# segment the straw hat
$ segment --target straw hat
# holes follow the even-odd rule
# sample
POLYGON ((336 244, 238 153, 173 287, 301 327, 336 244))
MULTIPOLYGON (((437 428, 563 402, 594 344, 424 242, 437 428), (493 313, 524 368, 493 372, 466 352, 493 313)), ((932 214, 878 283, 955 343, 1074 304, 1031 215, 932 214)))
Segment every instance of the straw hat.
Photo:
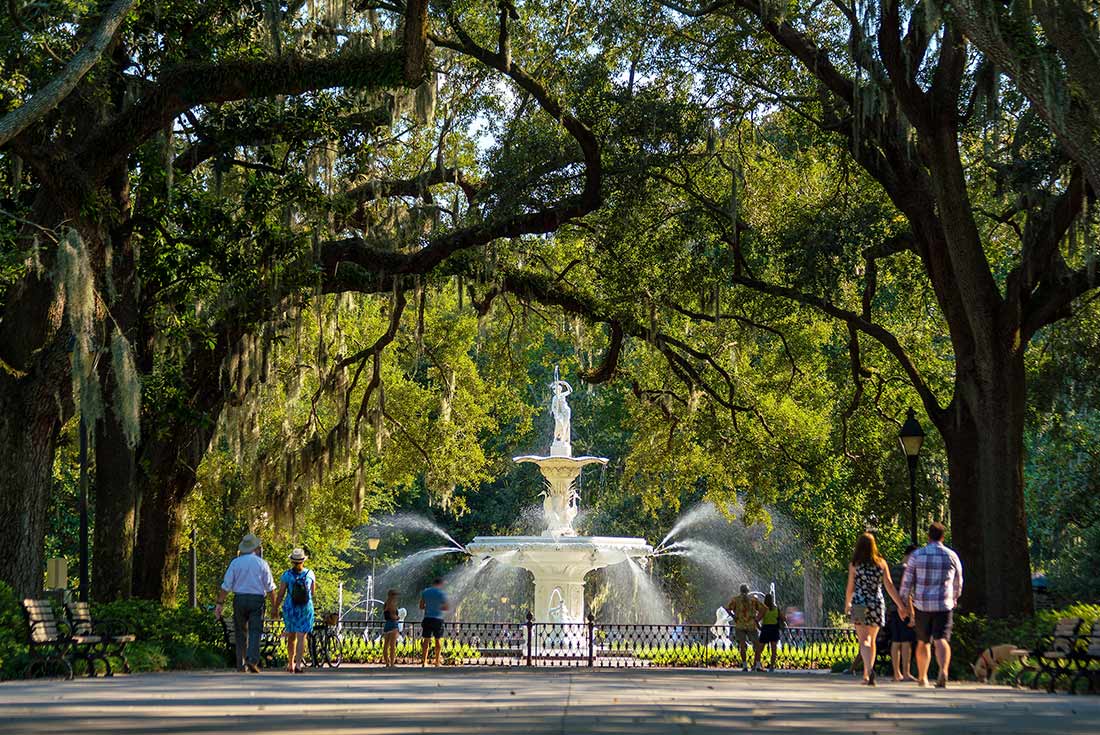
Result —
POLYGON ((243 537, 238 547, 239 552, 244 553, 251 553, 261 546, 261 541, 256 535, 249 533, 243 537))
POLYGON ((294 548, 288 557, 291 562, 304 562, 307 558, 305 551, 301 548, 294 548))

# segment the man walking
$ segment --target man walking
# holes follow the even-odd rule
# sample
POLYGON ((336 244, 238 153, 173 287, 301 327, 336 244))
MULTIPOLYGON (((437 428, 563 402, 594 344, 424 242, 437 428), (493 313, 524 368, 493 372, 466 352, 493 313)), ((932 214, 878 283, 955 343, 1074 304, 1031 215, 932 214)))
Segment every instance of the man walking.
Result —
POLYGON ((939 669, 936 687, 945 688, 951 656, 950 641, 953 622, 953 611, 961 594, 963 582, 962 567, 957 554, 942 543, 945 531, 943 524, 934 521, 928 529, 928 543, 910 555, 898 595, 903 601, 911 598, 915 610, 916 654, 919 686, 928 687, 927 675, 930 662, 930 641, 934 642, 936 659, 939 669))
POLYGON ((767 608, 756 598, 749 594, 749 588, 747 584, 742 584, 738 595, 731 600, 727 606, 727 611, 734 616, 734 630, 738 643, 744 671, 749 671, 747 645, 751 642, 754 652, 754 670, 761 671, 760 660, 762 646, 759 642, 758 624, 767 608))
POLYGON ((442 589, 444 581, 440 578, 435 578, 430 586, 422 591, 419 606, 424 612, 422 624, 422 666, 427 666, 430 639, 434 638, 435 646, 434 666, 440 666, 442 657, 441 647, 444 622, 443 617, 445 611, 449 609, 449 605, 446 593, 442 589))
POLYGON ((236 663, 238 670, 259 673, 259 655, 263 624, 265 597, 269 598, 274 610, 274 592, 276 588, 269 565, 262 558, 261 539, 250 533, 243 537, 238 548, 238 555, 229 565, 220 589, 214 613, 216 618, 222 618, 224 601, 230 592, 234 593, 233 606, 233 619, 236 653, 236 663), (247 629, 247 648, 245 637, 247 629))

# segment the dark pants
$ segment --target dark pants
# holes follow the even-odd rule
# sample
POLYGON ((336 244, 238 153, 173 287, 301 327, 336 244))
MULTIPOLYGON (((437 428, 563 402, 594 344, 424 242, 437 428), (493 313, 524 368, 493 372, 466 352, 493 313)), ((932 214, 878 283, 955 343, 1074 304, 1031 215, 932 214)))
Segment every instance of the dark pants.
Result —
POLYGON ((235 594, 233 602, 236 657, 237 667, 240 668, 246 664, 259 664, 260 645, 263 628, 263 615, 265 596, 254 594, 235 594), (245 632, 247 628, 247 651, 246 649, 245 632))

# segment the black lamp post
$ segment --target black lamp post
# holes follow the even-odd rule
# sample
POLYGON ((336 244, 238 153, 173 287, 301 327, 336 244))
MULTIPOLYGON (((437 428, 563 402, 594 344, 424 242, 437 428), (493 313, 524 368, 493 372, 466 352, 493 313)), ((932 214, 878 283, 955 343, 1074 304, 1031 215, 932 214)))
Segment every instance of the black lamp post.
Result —
POLYGON ((85 602, 89 601, 89 537, 88 490, 88 443, 87 428, 81 411, 79 422, 79 465, 80 469, 78 505, 79 517, 79 581, 78 592, 80 601, 85 602))
POLYGON ((910 484, 911 528, 911 543, 917 546, 916 503, 916 491, 915 484, 916 470, 919 453, 925 437, 925 433, 916 418, 914 409, 909 408, 907 417, 899 433, 899 443, 907 459, 910 484))

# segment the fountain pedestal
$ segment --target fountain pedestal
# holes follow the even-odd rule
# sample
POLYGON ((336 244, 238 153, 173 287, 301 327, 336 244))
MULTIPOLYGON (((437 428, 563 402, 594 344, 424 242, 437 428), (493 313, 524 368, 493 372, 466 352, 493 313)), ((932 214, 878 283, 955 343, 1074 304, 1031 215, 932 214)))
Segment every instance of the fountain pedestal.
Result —
POLYGON ((519 536, 515 537, 477 537, 466 548, 475 557, 495 559, 503 563, 529 570, 534 577, 534 618, 538 622, 584 623, 584 577, 590 571, 648 556, 652 553, 652 547, 642 538, 572 536, 555 538, 544 536, 519 536))

